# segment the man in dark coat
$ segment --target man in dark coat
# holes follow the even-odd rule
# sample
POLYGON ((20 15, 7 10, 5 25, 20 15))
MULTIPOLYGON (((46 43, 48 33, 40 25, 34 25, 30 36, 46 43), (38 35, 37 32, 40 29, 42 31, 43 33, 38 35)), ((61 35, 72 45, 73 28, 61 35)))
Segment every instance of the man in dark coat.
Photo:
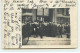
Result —
POLYGON ((51 22, 49 22, 48 27, 48 36, 51 37, 52 37, 52 33, 51 32, 52 28, 51 25, 52 27, 51 22))
POLYGON ((26 25, 23 25, 22 28, 22 38, 24 39, 26 36, 26 25))
POLYGON ((31 35, 30 27, 30 23, 28 23, 22 26, 22 42, 23 40, 22 44, 25 45, 26 45, 28 40, 29 40, 29 38, 31 35))
POLYGON ((44 24, 43 23, 39 23, 39 32, 40 38, 43 38, 44 34, 44 24))
POLYGON ((37 26, 34 22, 32 26, 33 28, 32 27, 33 31, 33 34, 36 39, 37 35, 37 26))
POLYGON ((31 35, 31 30, 30 32, 31 28, 30 23, 27 23, 26 26, 26 30, 25 28, 26 32, 26 34, 29 38, 31 35))
POLYGON ((51 24, 51 35, 52 37, 56 37, 57 33, 57 26, 53 21, 51 24))
POLYGON ((54 23, 54 37, 58 36, 57 35, 57 25, 58 24, 54 23))
POLYGON ((28 24, 23 25, 22 29, 22 33, 23 37, 29 37, 31 33, 30 30, 30 23, 26 23, 28 24))
POLYGON ((70 38, 70 25, 68 23, 65 27, 66 32, 67 36, 67 38, 70 38))
POLYGON ((54 26, 55 28, 54 23, 51 23, 50 27, 51 31, 51 37, 54 37, 55 35, 54 30, 55 30, 54 26))
POLYGON ((47 36, 48 36, 49 32, 48 34, 49 30, 48 32, 49 27, 48 29, 48 23, 47 22, 43 24, 45 25, 43 26, 44 30, 44 35, 47 36))
POLYGON ((58 27, 59 37, 63 38, 62 37, 62 27, 61 23, 58 27))
POLYGON ((50 37, 51 35, 51 29, 50 22, 47 26, 47 36, 50 37))

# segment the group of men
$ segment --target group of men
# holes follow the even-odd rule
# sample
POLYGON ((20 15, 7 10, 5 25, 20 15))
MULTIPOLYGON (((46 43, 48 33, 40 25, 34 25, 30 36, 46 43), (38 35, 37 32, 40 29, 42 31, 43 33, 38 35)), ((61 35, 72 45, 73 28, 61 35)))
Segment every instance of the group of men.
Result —
POLYGON ((30 37, 31 36, 36 37, 40 36, 40 38, 43 38, 43 36, 52 37, 56 37, 57 36, 61 38, 62 38, 62 34, 66 34, 68 39, 70 36, 70 25, 68 24, 62 25, 64 24, 57 24, 53 22, 35 22, 33 23, 26 23, 26 24, 22 26, 22 33, 23 37, 27 37, 26 36, 30 37))

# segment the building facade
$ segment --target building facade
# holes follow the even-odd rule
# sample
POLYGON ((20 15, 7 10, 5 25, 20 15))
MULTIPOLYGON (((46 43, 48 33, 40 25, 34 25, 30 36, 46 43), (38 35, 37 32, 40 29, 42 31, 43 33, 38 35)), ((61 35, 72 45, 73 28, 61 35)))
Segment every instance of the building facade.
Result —
POLYGON ((45 22, 52 22, 65 24, 63 23, 69 23, 70 25, 70 17, 69 12, 69 8, 58 8, 60 9, 56 8, 51 9, 53 8, 49 9, 22 9, 22 16, 23 20, 22 18, 23 23, 26 22, 40 22, 38 21, 45 22))

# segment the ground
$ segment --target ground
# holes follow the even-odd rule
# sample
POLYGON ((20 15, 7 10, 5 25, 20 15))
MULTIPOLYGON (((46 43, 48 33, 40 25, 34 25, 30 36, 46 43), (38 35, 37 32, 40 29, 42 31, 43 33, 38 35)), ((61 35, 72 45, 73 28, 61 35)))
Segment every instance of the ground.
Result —
MULTIPOLYGON (((66 35, 62 35, 62 38, 54 37, 49 37, 43 36, 42 40, 39 35, 38 37, 37 38, 31 37, 29 37, 28 45, 70 45, 70 38, 67 38, 66 35)), ((27 38, 26 37, 26 39, 27 39, 27 38)))

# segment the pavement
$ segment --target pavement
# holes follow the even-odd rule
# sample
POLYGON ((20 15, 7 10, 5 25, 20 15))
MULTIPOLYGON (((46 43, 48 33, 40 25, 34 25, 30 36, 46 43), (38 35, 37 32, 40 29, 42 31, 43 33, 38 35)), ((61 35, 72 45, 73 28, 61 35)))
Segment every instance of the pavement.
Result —
POLYGON ((40 37, 41 36, 35 37, 37 38, 31 37, 29 37, 29 40, 27 45, 70 45, 70 38, 67 38, 66 35, 63 35, 62 38, 58 38, 57 36, 55 37, 49 37, 43 36, 42 40, 40 37))

